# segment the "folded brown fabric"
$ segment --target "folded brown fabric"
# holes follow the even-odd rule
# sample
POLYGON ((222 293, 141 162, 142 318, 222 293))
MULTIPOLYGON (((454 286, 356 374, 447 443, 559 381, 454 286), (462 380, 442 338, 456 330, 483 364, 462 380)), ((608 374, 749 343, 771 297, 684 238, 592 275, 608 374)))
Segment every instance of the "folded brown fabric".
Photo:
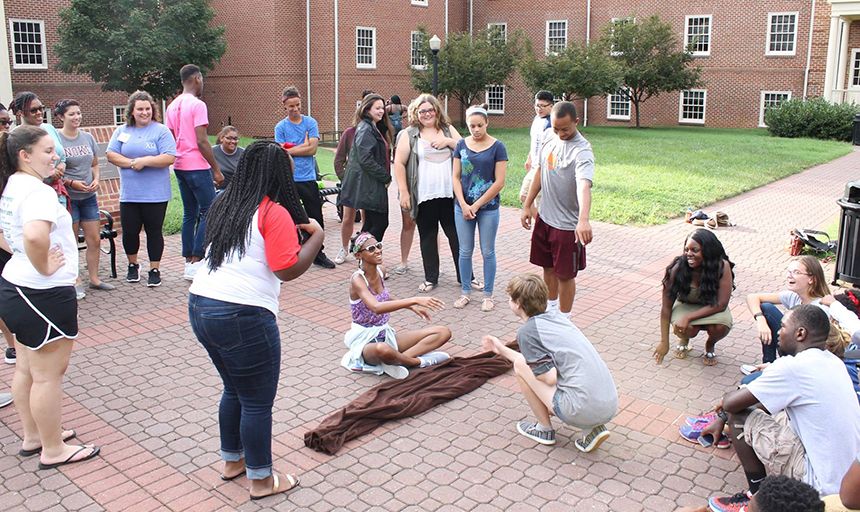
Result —
POLYGON ((479 387, 489 379, 504 373, 513 366, 507 360, 491 352, 486 352, 467 358, 455 357, 438 366, 425 368, 417 371, 404 380, 392 380, 379 385, 367 391, 342 409, 324 419, 316 429, 305 433, 304 438, 305 445, 315 450, 334 455, 348 441, 370 432, 387 421, 416 415, 435 406, 463 395, 479 387))

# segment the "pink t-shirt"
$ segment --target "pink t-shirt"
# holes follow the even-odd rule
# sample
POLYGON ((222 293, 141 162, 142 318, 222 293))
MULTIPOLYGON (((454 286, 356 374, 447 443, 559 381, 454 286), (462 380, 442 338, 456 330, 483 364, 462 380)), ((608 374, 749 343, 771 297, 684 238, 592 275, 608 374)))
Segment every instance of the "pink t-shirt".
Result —
POLYGON ((207 170, 211 167, 199 150, 197 145, 196 126, 208 126, 208 112, 206 104, 191 94, 183 93, 174 99, 167 108, 165 119, 165 124, 173 133, 176 140, 176 160, 173 167, 177 170, 207 170))

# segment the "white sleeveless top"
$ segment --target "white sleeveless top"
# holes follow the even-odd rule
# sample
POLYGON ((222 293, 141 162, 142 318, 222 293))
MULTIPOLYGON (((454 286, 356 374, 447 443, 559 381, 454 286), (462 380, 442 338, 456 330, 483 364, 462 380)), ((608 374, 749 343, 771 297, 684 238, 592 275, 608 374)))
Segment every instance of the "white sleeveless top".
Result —
POLYGON ((429 142, 419 138, 417 146, 418 158, 418 203, 439 198, 453 198, 452 169, 452 150, 447 147, 440 150, 432 147, 429 142))

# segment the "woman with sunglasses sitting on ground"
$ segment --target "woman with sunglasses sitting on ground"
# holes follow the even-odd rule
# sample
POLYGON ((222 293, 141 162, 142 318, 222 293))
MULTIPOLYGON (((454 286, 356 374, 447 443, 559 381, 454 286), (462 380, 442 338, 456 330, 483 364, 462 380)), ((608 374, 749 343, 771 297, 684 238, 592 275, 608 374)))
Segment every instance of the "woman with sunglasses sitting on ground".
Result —
POLYGON ((450 358, 446 352, 435 351, 452 337, 449 327, 435 326, 414 330, 396 332, 388 323, 390 312, 408 308, 429 323, 430 317, 428 310, 437 311, 444 308, 444 303, 435 297, 415 297, 398 300, 392 300, 384 281, 384 271, 381 266, 382 260, 382 242, 377 241, 369 232, 362 232, 351 238, 350 251, 359 262, 359 270, 353 274, 350 280, 350 306, 352 317, 352 325, 344 340, 348 350, 340 364, 351 371, 379 374, 385 373, 397 379, 405 379, 409 374, 407 367, 425 367, 439 364, 450 358))

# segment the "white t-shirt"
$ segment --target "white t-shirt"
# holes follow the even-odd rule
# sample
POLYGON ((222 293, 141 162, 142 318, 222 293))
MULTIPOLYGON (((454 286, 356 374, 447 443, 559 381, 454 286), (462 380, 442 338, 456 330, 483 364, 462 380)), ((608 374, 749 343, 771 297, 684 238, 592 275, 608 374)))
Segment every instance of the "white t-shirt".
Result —
MULTIPOLYGON (((796 293, 789 290, 783 290, 778 293, 781 304, 788 310, 798 305, 802 305, 802 298, 796 293)), ((830 318, 830 313, 829 308, 821 303, 821 299, 817 298, 809 302, 809 304, 819 306, 830 318)))
POLYGON ((252 220, 251 225, 250 241, 246 245, 245 255, 240 258, 237 252, 225 259, 216 271, 210 271, 208 267, 209 256, 203 260, 203 266, 197 273, 189 291, 196 295, 230 303, 261 307, 270 310, 274 315, 278 314, 278 296, 280 292, 280 281, 272 271, 288 268, 297 262, 300 248, 296 226, 286 209, 265 197, 252 220))
POLYGON ((829 310, 832 319, 836 320, 841 328, 850 334, 860 331, 860 318, 855 314, 849 310, 841 303, 837 301, 835 301, 830 305, 829 310))
POLYGON ((11 284, 36 289, 46 289, 63 286, 74 286, 78 273, 78 251, 76 238, 73 232, 71 215, 59 202, 55 191, 36 177, 24 174, 13 174, 8 180, 0 199, 0 224, 7 242, 12 250, 12 257, 3 270, 2 277, 11 284), (39 273, 30 261, 25 252, 23 238, 23 226, 34 220, 50 221, 50 247, 59 246, 65 256, 65 264, 49 277, 39 273))
POLYGON ((852 383, 843 362, 829 351, 812 348, 804 350, 796 355, 782 357, 763 370, 760 377, 748 384, 747 388, 766 409, 772 414, 785 410, 790 420, 790 426, 800 439, 806 451, 807 466, 804 481, 811 485, 823 495, 838 494, 842 478, 848 470, 860 448, 860 407, 852 383))
POLYGON ((530 128, 530 151, 529 151, 531 162, 533 167, 538 167, 539 163, 541 137, 544 131, 548 128, 548 118, 544 118, 536 115, 534 118, 530 128))
POLYGON ((435 149, 426 141, 420 138, 417 142, 418 162, 418 204, 430 200, 440 198, 453 198, 452 152, 450 148, 435 149))

